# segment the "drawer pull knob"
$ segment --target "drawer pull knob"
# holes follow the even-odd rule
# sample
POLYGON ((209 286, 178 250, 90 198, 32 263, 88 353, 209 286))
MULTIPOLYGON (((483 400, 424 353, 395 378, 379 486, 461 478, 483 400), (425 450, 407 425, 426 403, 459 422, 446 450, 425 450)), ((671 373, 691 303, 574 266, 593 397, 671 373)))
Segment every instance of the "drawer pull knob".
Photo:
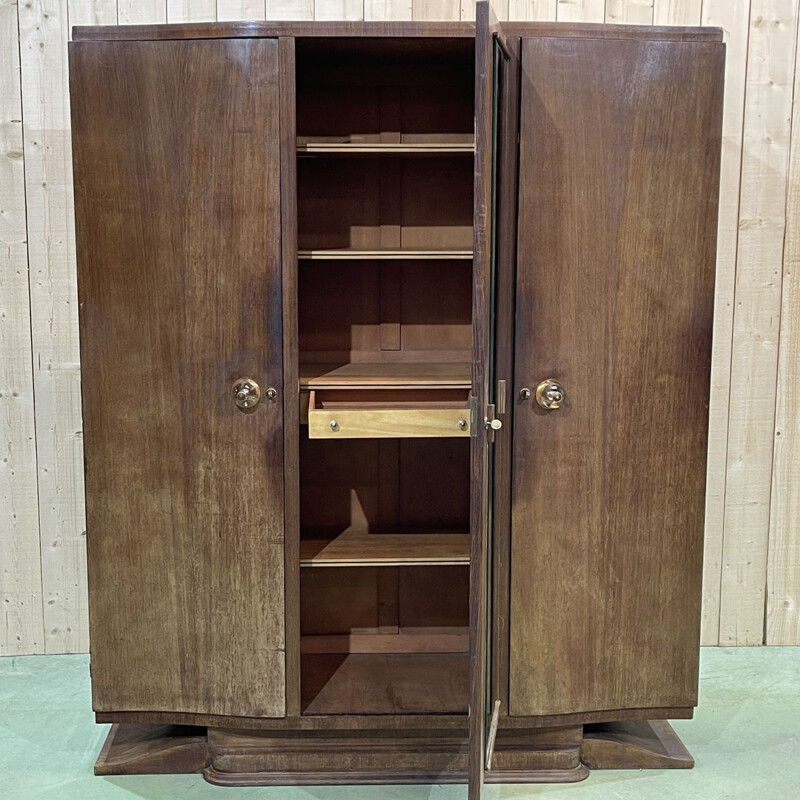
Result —
POLYGON ((565 399, 565 392, 563 387, 558 381, 551 379, 547 379, 538 384, 535 395, 537 403, 544 409, 553 410, 560 408, 565 399))
POLYGON ((458 427, 462 430, 466 430, 468 426, 468 422, 464 419, 460 419, 459 421, 458 419, 458 427))
POLYGON ((331 429, 335 431, 339 428, 338 424, 336 420, 331 420, 329 424, 331 429))
POLYGON ((261 397, 261 390, 259 386, 253 379, 247 378, 241 378, 234 383, 233 388, 234 401, 237 407, 242 410, 249 409, 257 405, 261 397))

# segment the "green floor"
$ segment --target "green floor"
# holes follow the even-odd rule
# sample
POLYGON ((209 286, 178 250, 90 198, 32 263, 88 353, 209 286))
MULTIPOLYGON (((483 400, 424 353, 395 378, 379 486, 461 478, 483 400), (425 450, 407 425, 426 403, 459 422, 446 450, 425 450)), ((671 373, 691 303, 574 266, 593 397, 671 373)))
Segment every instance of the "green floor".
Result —
MULTIPOLYGON (((487 800, 498 798, 554 798, 574 800, 715 800, 719 798, 746 798, 750 800, 793 800, 800 797, 800 648, 706 648, 702 653, 700 706, 694 720, 673 723, 697 761, 695 770, 594 772, 583 783, 557 786, 488 786, 484 793, 487 800)), ((9 800, 44 798, 91 800, 98 798, 158 799, 209 798, 284 800, 364 800, 371 798, 411 800, 465 798, 464 786, 333 787, 224 789, 207 785, 200 776, 156 776, 97 778, 92 775, 92 766, 108 727, 94 725, 90 705, 87 656, 34 656, 0 659, 0 799, 9 800)))

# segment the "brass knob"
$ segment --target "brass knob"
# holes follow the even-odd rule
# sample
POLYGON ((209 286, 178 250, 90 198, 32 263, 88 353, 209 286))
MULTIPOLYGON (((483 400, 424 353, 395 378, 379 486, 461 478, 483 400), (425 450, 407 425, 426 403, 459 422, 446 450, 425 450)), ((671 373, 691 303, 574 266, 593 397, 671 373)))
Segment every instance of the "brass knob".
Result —
POLYGON ((491 420, 487 419, 485 422, 487 428, 496 431, 502 429, 502 421, 496 418, 491 420))
POLYGON ((535 393, 536 402, 544 409, 553 410, 560 408, 565 399, 565 392, 563 387, 558 381, 551 379, 546 379, 538 384, 535 393))
POLYGON ((258 384, 253 380, 249 378, 241 378, 236 381, 233 386, 233 390, 234 400, 237 407, 242 410, 251 408, 258 404, 261 397, 261 390, 258 384))

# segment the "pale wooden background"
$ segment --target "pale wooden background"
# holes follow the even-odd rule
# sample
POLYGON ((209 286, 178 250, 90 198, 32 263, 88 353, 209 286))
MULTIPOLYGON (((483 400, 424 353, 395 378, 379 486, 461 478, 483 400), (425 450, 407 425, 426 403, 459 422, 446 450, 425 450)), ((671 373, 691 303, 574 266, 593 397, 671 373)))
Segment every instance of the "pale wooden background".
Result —
MULTIPOLYGON (((515 19, 721 26, 728 45, 712 403, 704 601, 703 642, 728 645, 800 644, 800 281, 792 275, 800 266, 800 61, 797 57, 799 0, 504 0, 503 14, 515 19)), ((66 55, 70 25, 250 19, 460 19, 475 15, 471 0, 77 0, 0 0, 0 421, 0 654, 82 652, 88 647, 79 369, 66 55)))

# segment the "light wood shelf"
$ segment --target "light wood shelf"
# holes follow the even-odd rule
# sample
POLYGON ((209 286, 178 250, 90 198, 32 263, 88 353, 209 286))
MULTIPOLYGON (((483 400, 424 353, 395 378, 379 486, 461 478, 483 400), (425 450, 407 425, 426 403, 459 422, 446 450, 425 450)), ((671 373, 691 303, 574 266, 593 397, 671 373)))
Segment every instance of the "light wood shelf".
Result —
POLYGON ((358 654, 342 655, 306 654, 301 656, 301 703, 304 714, 402 714, 425 713, 466 713, 469 694, 469 653, 426 653, 422 654, 358 654))
POLYGON ((473 256, 473 250, 457 250, 453 249, 443 250, 395 249, 378 249, 366 250, 342 248, 334 249, 298 250, 298 259, 303 260, 457 260, 471 260, 473 256))
POLYGON ((300 567, 346 567, 452 565, 469 565, 469 534, 461 532, 411 533, 386 533, 370 532, 359 529, 348 529, 333 538, 300 539, 300 567))
POLYGON ((452 155, 473 154, 475 150, 474 141, 458 141, 448 142, 444 141, 418 142, 341 142, 308 140, 297 143, 297 154, 303 156, 326 155, 359 156, 368 155, 452 155))
POLYGON ((387 363, 307 364, 300 364, 300 386, 301 390, 314 389, 353 389, 357 388, 390 389, 454 389, 458 388, 469 389, 471 385, 471 366, 468 362, 448 363, 393 362, 387 363))

